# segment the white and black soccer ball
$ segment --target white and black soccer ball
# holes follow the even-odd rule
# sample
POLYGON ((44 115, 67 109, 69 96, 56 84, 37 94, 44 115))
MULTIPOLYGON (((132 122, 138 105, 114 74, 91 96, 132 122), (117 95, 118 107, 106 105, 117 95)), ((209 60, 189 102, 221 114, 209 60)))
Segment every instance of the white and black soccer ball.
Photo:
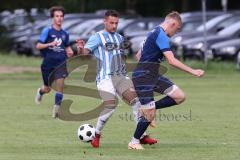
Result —
POLYGON ((78 129, 77 134, 80 140, 84 142, 89 142, 95 138, 95 129, 92 125, 88 124, 85 124, 81 125, 78 129))

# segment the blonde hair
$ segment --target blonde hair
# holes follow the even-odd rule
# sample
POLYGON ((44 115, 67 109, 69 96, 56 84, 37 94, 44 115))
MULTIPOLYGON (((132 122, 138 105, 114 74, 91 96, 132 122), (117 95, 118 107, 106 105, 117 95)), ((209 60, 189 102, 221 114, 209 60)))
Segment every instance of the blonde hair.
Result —
POLYGON ((173 19, 179 22, 180 26, 182 23, 182 21, 180 15, 177 11, 172 11, 172 12, 168 14, 165 18, 165 20, 169 19, 173 19))

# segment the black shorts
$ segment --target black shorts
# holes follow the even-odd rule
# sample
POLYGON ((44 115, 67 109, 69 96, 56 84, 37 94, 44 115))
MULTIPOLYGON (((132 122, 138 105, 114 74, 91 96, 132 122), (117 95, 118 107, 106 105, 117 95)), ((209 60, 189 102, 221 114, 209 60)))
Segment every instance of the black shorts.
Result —
POLYGON ((172 82, 167 78, 161 75, 155 75, 145 74, 141 76, 136 76, 136 74, 133 74, 133 83, 137 94, 142 105, 144 105, 149 103, 152 101, 154 101, 154 92, 157 92, 163 95, 166 90, 174 85, 174 83, 172 82))
POLYGON ((42 77, 44 85, 47 86, 51 86, 52 82, 57 79, 64 78, 66 78, 68 75, 68 73, 66 65, 61 65, 57 67, 49 67, 41 66, 42 77))

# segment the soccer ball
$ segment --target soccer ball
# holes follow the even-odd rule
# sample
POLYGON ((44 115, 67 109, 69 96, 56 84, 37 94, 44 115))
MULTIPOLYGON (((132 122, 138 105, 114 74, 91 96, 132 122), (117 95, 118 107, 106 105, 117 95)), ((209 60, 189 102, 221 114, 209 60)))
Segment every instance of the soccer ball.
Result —
POLYGON ((89 142, 95 138, 95 129, 92 125, 88 124, 84 124, 80 126, 77 131, 77 134, 80 140, 84 142, 89 142))

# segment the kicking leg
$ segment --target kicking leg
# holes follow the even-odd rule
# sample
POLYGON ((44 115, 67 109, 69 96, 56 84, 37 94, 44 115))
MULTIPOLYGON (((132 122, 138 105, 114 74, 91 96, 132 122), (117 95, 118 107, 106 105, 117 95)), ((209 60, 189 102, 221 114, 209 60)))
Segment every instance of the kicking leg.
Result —
POLYGON ((115 100, 111 100, 103 102, 104 104, 104 108, 101 112, 97 121, 96 128, 96 133, 95 138, 91 141, 91 145, 95 148, 98 148, 100 144, 101 131, 102 131, 107 122, 110 118, 114 112, 116 107, 116 103, 115 100))
POLYGON ((172 106, 182 103, 185 99, 185 95, 183 91, 176 85, 167 78, 163 76, 159 76, 158 79, 157 83, 154 89, 154 91, 164 95, 166 95, 166 96, 159 100, 155 102, 156 109, 161 109, 172 106))
POLYGON ((172 86, 165 92, 166 96, 159 100, 155 102, 156 109, 161 109, 169 107, 180 104, 185 101, 185 95, 183 91, 178 87, 175 85, 172 86))
POLYGON ((97 148, 100 146, 100 141, 101 133, 103 129, 107 122, 110 118, 114 112, 117 105, 117 100, 115 88, 113 86, 112 81, 111 79, 108 79, 104 80, 98 84, 97 83, 97 87, 99 91, 100 97, 101 97, 103 101, 104 107, 100 114, 96 124, 96 133, 95 137, 91 142, 92 147, 97 148))

